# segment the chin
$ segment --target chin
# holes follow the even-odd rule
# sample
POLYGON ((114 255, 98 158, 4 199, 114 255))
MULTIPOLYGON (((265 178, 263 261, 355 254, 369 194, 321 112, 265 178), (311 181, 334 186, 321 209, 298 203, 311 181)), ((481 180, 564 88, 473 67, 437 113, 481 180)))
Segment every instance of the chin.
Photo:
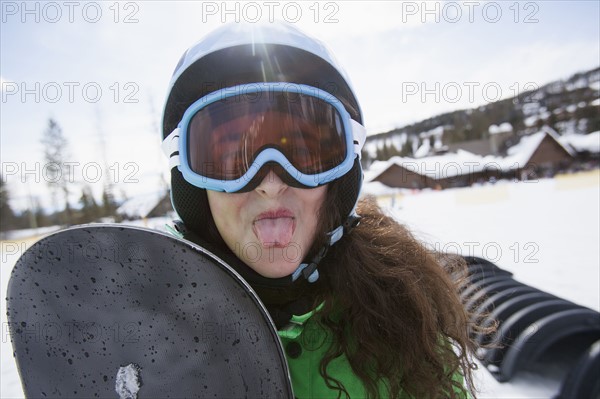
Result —
POLYGON ((250 265, 254 270, 262 276, 268 278, 279 278, 286 277, 292 274, 296 270, 300 263, 292 263, 288 261, 284 260, 279 261, 275 260, 270 260, 272 261, 261 262, 250 265))

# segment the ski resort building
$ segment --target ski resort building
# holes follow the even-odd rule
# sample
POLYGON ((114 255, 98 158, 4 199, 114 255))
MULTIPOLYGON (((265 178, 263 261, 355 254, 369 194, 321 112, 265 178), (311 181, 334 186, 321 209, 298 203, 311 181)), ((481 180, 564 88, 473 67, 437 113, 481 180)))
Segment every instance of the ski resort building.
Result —
POLYGON ((557 172, 568 170, 577 158, 578 153, 552 129, 546 127, 536 133, 522 137, 518 143, 508 148, 503 155, 493 154, 498 151, 499 143, 492 145, 479 140, 466 147, 473 151, 455 148, 453 152, 448 151, 442 154, 426 156, 419 158, 393 157, 386 161, 373 163, 366 175, 366 182, 379 182, 389 187, 407 189, 442 189, 468 186, 479 183, 492 182, 499 179, 522 180, 529 180, 552 176, 557 172))

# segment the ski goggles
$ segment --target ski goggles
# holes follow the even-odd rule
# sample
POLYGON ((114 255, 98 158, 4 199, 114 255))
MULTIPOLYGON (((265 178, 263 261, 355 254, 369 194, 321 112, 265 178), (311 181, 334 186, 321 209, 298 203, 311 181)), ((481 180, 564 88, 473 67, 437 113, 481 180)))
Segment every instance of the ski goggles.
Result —
POLYGON ((302 187, 315 187, 328 183, 346 174, 360 157, 366 136, 365 128, 351 118, 341 102, 332 94, 311 86, 287 83, 254 83, 225 88, 211 93, 193 103, 185 112, 178 126, 163 142, 163 150, 169 158, 170 168, 177 167, 187 182, 200 188, 218 191, 233 192, 242 191, 253 179, 265 165, 277 164, 302 187))

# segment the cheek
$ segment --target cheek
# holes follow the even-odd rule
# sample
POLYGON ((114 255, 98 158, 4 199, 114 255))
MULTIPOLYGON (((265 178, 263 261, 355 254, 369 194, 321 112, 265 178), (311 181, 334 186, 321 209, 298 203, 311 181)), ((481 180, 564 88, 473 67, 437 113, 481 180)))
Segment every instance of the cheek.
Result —
POLYGON ((224 202, 219 200, 219 194, 208 190, 207 193, 208 201, 211 213, 215 222, 216 222, 222 219, 222 215, 225 214, 224 209, 224 202))
POLYGON ((229 240, 236 235, 236 231, 235 227, 239 224, 240 215, 239 211, 242 206, 238 198, 229 194, 211 191, 207 191, 208 200, 211 212, 216 225, 219 232, 225 241, 229 244, 229 240))
POLYGON ((312 235, 312 239, 316 233, 316 230, 319 224, 319 219, 325 211, 322 207, 325 201, 327 192, 327 185, 309 190, 304 190, 301 199, 304 205, 304 213, 307 223, 307 227, 312 235))
POLYGON ((327 186, 321 186, 304 192, 304 196, 303 201, 306 205, 307 210, 313 213, 316 221, 318 214, 321 210, 325 201, 327 193, 327 186))

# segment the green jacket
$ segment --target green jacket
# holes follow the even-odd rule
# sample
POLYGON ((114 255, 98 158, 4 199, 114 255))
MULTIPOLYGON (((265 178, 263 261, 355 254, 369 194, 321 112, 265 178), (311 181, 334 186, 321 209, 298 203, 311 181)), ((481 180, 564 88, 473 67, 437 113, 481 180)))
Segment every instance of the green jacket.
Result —
MULTIPOLYGON (((329 347, 332 335, 311 318, 316 311, 313 311, 301 316, 293 316, 290 323, 278 333, 285 351, 290 371, 292 385, 295 397, 299 399, 312 398, 338 398, 339 391, 328 387, 319 372, 320 368, 320 362, 329 347)), ((331 361, 328 366, 328 373, 343 384, 352 399, 366 397, 366 392, 362 383, 359 378, 355 376, 345 356, 341 356, 331 361)), ((379 390, 381 398, 385 397, 387 391, 382 383, 379 390)), ((401 397, 411 399, 408 395, 401 397)), ((456 378, 463 378, 457 374, 456 378)))
MULTIPOLYGON (((288 361, 294 394, 297 399, 312 398, 337 398, 339 391, 328 388, 319 372, 320 368, 320 362, 329 347, 331 335, 310 317, 315 313, 313 311, 301 316, 293 316, 289 325, 278 332, 288 361)), ((361 382, 353 373, 346 357, 342 356, 333 360, 328 367, 328 373, 341 382, 349 393, 352 398, 366 397, 366 393, 361 382)))
MULTIPOLYGON (((299 399, 308 398, 337 398, 339 391, 328 388, 323 377, 319 374, 320 362, 329 347, 331 334, 329 334, 312 319, 314 311, 301 316, 293 316, 290 324, 279 332, 290 370, 295 397, 299 399)), ((361 382, 353 373, 346 357, 343 356, 333 360, 329 365, 328 372, 343 384, 352 397, 364 397, 366 394, 361 382)))

